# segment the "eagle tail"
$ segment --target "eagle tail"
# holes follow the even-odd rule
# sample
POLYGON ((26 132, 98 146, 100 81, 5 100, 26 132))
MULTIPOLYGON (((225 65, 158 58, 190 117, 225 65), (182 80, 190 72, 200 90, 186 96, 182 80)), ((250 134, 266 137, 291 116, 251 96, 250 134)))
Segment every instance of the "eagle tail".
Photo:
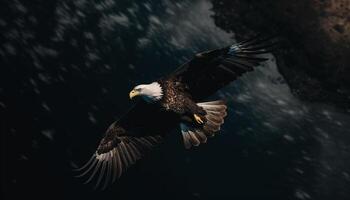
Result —
POLYGON ((205 119, 205 123, 200 127, 189 126, 189 125, 182 123, 180 125, 185 147, 187 150, 193 146, 198 146, 202 143, 206 143, 208 137, 212 137, 220 130, 220 126, 224 123, 224 118, 227 114, 226 110, 227 108, 224 101, 220 100, 215 101, 198 103, 197 105, 203 108, 206 112, 205 119))

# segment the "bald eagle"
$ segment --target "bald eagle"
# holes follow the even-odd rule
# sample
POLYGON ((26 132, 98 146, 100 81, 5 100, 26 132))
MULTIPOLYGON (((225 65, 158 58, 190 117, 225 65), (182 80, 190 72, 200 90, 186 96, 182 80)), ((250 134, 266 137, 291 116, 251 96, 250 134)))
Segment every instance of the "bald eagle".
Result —
POLYGON ((220 126, 224 123, 224 117, 227 115, 225 101, 221 100, 201 102, 228 84, 268 59, 263 55, 270 52, 275 43, 271 38, 256 37, 227 47, 195 54, 194 58, 182 65, 172 73, 149 84, 142 84, 133 88, 129 94, 130 99, 139 98, 137 102, 124 116, 110 125, 95 152, 87 163, 77 170, 82 173, 78 177, 88 176, 86 183, 96 179, 96 188, 103 182, 103 188, 112 183, 132 164, 142 157, 146 152, 162 142, 165 135, 176 127, 180 127, 184 145, 187 149, 207 142, 207 138, 213 136, 220 130, 220 126))

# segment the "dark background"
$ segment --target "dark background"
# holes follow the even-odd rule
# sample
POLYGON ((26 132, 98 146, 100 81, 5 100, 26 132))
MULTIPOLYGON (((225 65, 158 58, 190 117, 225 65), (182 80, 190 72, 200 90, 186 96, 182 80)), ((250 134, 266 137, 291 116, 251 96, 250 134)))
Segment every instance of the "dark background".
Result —
POLYGON ((184 149, 179 129, 170 133, 164 144, 157 148, 148 156, 129 169, 119 180, 104 191, 94 191, 92 185, 84 185, 82 179, 75 178, 72 168, 83 165, 94 151, 106 128, 133 104, 128 98, 128 92, 137 84, 149 82, 170 72, 197 52, 228 45, 234 42, 235 33, 225 31, 216 25, 231 20, 227 19, 214 20, 213 16, 221 15, 218 9, 212 10, 212 1, 176 1, 66 0, 47 0, 15 1, 5 0, 0 3, 0 26, 1 36, 0 57, 1 161, 1 187, 3 199, 31 198, 36 199, 91 199, 104 198, 127 199, 333 199, 350 199, 350 121, 349 110, 331 104, 301 101, 292 91, 276 65, 275 57, 255 71, 243 77, 214 95, 211 99, 229 98, 229 113, 222 131, 206 144, 188 151, 184 149))

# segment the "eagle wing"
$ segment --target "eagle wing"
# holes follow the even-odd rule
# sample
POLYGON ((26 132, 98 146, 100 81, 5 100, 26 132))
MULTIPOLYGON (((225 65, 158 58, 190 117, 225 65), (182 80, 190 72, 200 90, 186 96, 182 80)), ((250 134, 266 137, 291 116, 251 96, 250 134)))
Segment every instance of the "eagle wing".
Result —
POLYGON ((171 78, 175 78, 184 84, 194 100, 197 101, 207 97, 211 95, 221 88, 233 81, 245 73, 253 70, 255 66, 257 66, 269 59, 262 55, 270 52, 276 44, 276 42, 272 37, 267 38, 255 37, 237 44, 232 45, 227 47, 213 50, 196 54, 194 58, 181 66, 173 73, 171 74, 171 78))
POLYGON ((81 173, 76 177, 83 177, 88 176, 86 183, 96 180, 95 189, 99 187, 103 181, 103 190, 109 183, 113 183, 116 179, 120 177, 122 173, 126 171, 128 167, 132 165, 151 149, 162 142, 163 138, 162 136, 175 125, 175 121, 171 120, 171 116, 167 116, 167 113, 160 111, 155 105, 142 102, 144 101, 139 101, 124 116, 110 125, 100 142, 96 151, 85 165, 76 170, 81 173), (157 121, 165 118, 170 119, 166 121, 162 120, 162 124, 157 121), (148 116, 152 112, 152 117, 148 116))

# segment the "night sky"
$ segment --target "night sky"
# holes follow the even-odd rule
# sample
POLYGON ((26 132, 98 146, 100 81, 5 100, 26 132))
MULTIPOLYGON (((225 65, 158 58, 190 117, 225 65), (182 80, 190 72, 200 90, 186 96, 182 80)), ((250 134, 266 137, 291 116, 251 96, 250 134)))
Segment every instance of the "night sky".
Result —
POLYGON ((270 60, 253 72, 246 75, 212 96, 210 100, 223 98, 228 99, 229 110, 222 131, 204 145, 185 151, 179 129, 169 132, 165 142, 132 167, 115 183, 103 191, 93 189, 93 185, 83 185, 84 180, 76 178, 73 169, 84 164, 95 150, 107 127, 121 116, 136 102, 129 101, 128 92, 137 84, 148 83, 169 73, 198 52, 229 45, 235 42, 234 33, 227 33, 215 25, 211 2, 207 0, 183 1, 109 0, 3 0, 0 4, 0 70, 1 180, 2 199, 163 199, 327 199, 350 199, 350 113, 330 105, 304 102, 292 95, 288 86, 279 72, 273 55, 269 55, 270 60))

